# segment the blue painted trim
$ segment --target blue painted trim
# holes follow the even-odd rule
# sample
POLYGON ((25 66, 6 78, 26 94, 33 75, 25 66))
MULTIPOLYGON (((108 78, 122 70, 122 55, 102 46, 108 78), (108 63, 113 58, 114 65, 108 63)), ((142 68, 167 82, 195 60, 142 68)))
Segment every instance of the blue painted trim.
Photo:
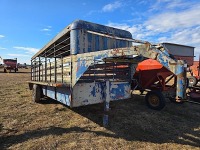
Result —
POLYGON ((114 28, 112 27, 110 27, 98 24, 85 21, 81 20, 74 20, 76 21, 72 22, 71 26, 71 30, 84 29, 100 33, 113 35, 116 36, 124 38, 132 38, 132 34, 128 31, 123 30, 114 28))
POLYGON ((71 54, 77 54, 78 53, 80 48, 79 47, 79 41, 78 37, 79 33, 79 30, 72 30, 70 33, 70 48, 71 54))
MULTIPOLYGON (((55 95, 55 87, 53 87, 47 86, 47 94, 46 96, 58 101, 62 103, 63 104, 68 105, 66 106, 71 106, 70 103, 71 103, 70 99, 71 95, 70 89, 68 88, 56 88, 56 98, 55 95)), ((43 92, 45 95, 45 86, 43 86, 43 92)))

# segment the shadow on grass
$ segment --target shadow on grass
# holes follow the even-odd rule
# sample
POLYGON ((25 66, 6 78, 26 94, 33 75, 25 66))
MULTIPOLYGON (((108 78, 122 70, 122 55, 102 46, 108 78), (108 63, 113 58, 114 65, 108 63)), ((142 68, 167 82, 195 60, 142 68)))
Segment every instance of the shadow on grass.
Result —
MULTIPOLYGON (((0 137, 0 147, 4 148, 8 148, 14 144, 21 143, 30 139, 39 138, 44 136, 53 135, 60 135, 69 133, 73 132, 82 133, 84 132, 93 133, 100 136, 115 138, 122 138, 128 141, 136 141, 156 143, 156 144, 173 143, 198 147, 200 146, 199 113, 195 114, 195 110, 198 110, 197 106, 193 111, 193 106, 185 104, 181 105, 177 105, 172 103, 168 103, 166 108, 161 111, 155 111, 147 108, 143 99, 143 96, 136 96, 132 99, 127 100, 112 102, 110 103, 111 110, 109 113, 109 127, 106 128, 115 134, 110 134, 103 131, 94 131, 83 128, 78 127, 64 128, 52 126, 52 127, 26 132, 18 135, 8 135, 0 137)), ((81 115, 102 126, 103 104, 98 104, 96 105, 92 105, 71 109, 75 112, 81 115)), ((43 104, 56 104, 59 102, 52 100, 48 99, 40 102, 43 104)))
MULTIPOLYGON (((114 133, 115 133, 115 137, 124 139, 130 141, 138 141, 156 143, 160 144, 169 143, 174 143, 193 146, 200 147, 200 135, 199 108, 197 105, 194 110, 192 104, 178 104, 170 103, 168 100, 166 106, 162 111, 157 111, 147 108, 146 104, 144 100, 144 95, 135 95, 134 98, 127 100, 111 102, 110 106, 111 108, 109 115, 109 127, 106 128, 114 133)), ((72 109, 77 113, 85 117, 102 126, 103 104, 96 105, 86 106, 83 107, 72 109)))
POLYGON ((52 126, 52 127, 45 128, 31 131, 26 132, 22 134, 17 135, 13 135, 2 137, 0 137, 0 148, 2 149, 6 149, 11 146, 15 144, 24 142, 29 140, 30 139, 35 139, 50 135, 58 136, 69 133, 74 132, 78 133, 89 132, 93 132, 97 135, 100 135, 108 137, 113 137, 113 135, 99 131, 90 131, 90 130, 78 127, 65 128, 52 126))
POLYGON ((3 126, 4 125, 0 124, 0 133, 3 129, 3 126))
MULTIPOLYGON (((43 104, 61 104, 60 102, 46 97, 45 97, 43 98, 42 99, 42 100, 36 103, 43 104)), ((64 106, 66 107, 65 104, 64 106)), ((63 105, 64 104, 62 104, 62 105, 63 105)))

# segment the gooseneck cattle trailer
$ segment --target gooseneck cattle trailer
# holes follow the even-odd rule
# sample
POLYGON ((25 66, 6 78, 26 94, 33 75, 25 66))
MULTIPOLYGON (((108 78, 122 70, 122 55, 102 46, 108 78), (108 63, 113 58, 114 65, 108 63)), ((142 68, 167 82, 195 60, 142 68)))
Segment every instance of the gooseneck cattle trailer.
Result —
MULTIPOLYGON (((105 112, 109 110, 109 102, 122 99, 127 99, 131 97, 131 84, 134 79, 133 76, 136 67, 138 63, 145 59, 150 58, 155 60, 162 64, 166 69, 173 73, 176 78, 176 89, 172 94, 176 100, 181 100, 186 98, 186 82, 185 63, 181 60, 176 60, 171 57, 162 45, 151 45, 150 43, 133 39, 131 33, 127 31, 101 25, 80 20, 76 20, 68 26, 32 57, 31 62, 31 80, 29 84, 30 89, 33 90, 33 99, 36 103, 44 96, 46 96, 56 100, 70 107, 76 107, 86 105, 101 103, 105 102, 105 112), (134 45, 133 43, 138 43, 134 45)), ((152 107, 159 109, 163 108, 165 103, 161 92, 157 91, 147 94, 147 98, 149 102, 158 101, 157 105, 152 103, 152 107)), ((107 124, 108 117, 105 113, 104 118, 104 125, 107 124)))

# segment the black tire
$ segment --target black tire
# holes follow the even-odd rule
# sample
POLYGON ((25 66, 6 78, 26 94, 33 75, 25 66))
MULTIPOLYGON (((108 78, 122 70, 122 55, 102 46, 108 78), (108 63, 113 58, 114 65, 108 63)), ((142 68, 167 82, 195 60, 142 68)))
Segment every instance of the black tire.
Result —
POLYGON ((7 71, 4 67, 4 73, 8 72, 7 71))
POLYGON ((32 98, 33 102, 37 102, 35 103, 39 102, 40 102, 40 101, 43 96, 42 90, 41 86, 40 86, 36 84, 33 85, 32 98))
POLYGON ((151 91, 147 93, 145 97, 145 100, 148 107, 155 110, 160 110, 164 108, 166 103, 165 101, 165 97, 163 96, 162 92, 158 91, 151 91))
POLYGON ((188 86, 191 87, 195 86, 197 83, 197 79, 193 76, 191 76, 187 78, 188 80, 188 86))
POLYGON ((17 72, 17 68, 15 68, 14 72, 15 70, 15 74, 17 72))

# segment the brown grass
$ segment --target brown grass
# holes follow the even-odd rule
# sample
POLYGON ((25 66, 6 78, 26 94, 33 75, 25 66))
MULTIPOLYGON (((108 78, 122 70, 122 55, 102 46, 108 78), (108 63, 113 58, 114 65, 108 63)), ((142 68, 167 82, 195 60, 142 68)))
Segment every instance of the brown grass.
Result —
POLYGON ((20 69, 21 73, 3 73, 0 69, 0 149, 176 149, 199 149, 200 145, 200 108, 199 106, 187 103, 181 104, 176 104, 168 102, 165 108, 161 111, 155 111, 147 108, 144 101, 144 97, 139 95, 133 95, 133 98, 128 100, 112 102, 111 104, 110 119, 110 126, 107 128, 102 127, 102 123, 103 105, 101 104, 82 107, 71 109, 61 104, 49 99, 46 99, 39 104, 31 102, 31 91, 29 91, 27 81, 31 79, 27 69, 20 69))

